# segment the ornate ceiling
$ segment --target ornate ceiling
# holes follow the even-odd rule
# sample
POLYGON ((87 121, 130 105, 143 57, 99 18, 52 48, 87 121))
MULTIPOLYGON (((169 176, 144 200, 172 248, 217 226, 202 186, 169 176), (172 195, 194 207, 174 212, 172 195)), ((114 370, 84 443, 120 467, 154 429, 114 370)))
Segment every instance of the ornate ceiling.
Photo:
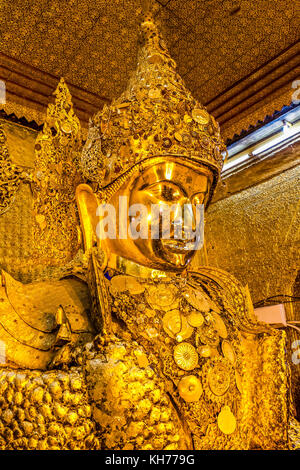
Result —
MULTIPOLYGON (((63 76, 70 87, 79 116, 84 121, 107 101, 120 94, 135 67, 137 46, 138 26, 142 10, 140 0, 1 0, 0 5, 0 77, 6 81, 9 99, 40 110, 49 102, 59 77, 63 76)), ((278 96, 278 91, 289 88, 297 75, 297 44, 299 19, 296 14, 296 2, 292 0, 175 0, 151 0, 158 6, 156 15, 159 20, 171 53, 177 63, 179 72, 196 98, 206 105, 225 128, 243 117, 250 109, 254 112, 259 102, 268 103, 270 95, 278 96)))

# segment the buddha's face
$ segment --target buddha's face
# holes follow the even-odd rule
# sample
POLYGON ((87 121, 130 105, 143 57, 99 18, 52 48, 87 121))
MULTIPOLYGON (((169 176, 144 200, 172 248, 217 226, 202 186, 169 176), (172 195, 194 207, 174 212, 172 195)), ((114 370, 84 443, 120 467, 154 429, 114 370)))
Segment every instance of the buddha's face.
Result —
POLYGON ((195 234, 196 224, 196 207, 207 202, 212 181, 212 173, 204 167, 194 167, 192 163, 164 162, 155 163, 130 177, 108 202, 115 208, 116 216, 116 236, 100 241, 108 254, 112 253, 145 266, 163 270, 181 270, 186 266, 192 257, 199 242, 195 234), (178 233, 178 223, 182 228, 178 233), (125 233, 128 227, 127 237, 125 233), (191 229, 194 233, 190 234, 191 229), (122 233, 120 237, 120 228, 122 233))

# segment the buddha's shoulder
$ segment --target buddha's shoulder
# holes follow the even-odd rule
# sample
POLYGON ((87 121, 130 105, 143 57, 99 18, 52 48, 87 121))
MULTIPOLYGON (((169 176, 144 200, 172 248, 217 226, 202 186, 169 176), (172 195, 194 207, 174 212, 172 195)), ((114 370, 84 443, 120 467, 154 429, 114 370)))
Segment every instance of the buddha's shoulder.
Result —
POLYGON ((196 283, 196 284, 205 286, 210 287, 215 290, 229 291, 234 294, 246 295, 248 288, 243 285, 234 275, 219 268, 211 266, 200 266, 196 268, 190 268, 187 273, 188 278, 196 283))
POLYGON ((35 282, 30 284, 23 284, 13 278, 6 272, 2 270, 0 289, 0 330, 1 366, 5 365, 35 369, 45 369, 59 347, 68 342, 75 343, 85 339, 89 340, 93 332, 88 315, 90 304, 88 289, 85 283, 79 279, 73 277, 56 281, 35 282))
POLYGON ((205 266, 202 266, 189 270, 187 275, 189 284, 193 286, 195 290, 204 291, 221 310, 227 316, 232 317, 236 325, 242 330, 251 333, 270 332, 270 328, 265 325, 258 322, 255 314, 248 286, 244 286, 235 276, 217 267, 205 266))

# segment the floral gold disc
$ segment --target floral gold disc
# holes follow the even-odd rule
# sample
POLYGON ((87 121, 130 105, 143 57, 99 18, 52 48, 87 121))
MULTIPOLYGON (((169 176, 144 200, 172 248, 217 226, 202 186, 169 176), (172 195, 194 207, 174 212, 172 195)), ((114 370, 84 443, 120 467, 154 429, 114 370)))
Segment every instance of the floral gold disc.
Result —
POLYGON ((235 431, 237 423, 236 424, 236 419, 235 417, 228 406, 223 406, 225 407, 222 407, 221 411, 218 416, 217 421, 219 429, 225 434, 231 434, 235 431))
POLYGON ((180 396, 187 402, 191 402, 198 401, 202 394, 203 390, 200 380, 194 375, 189 375, 184 377, 179 381, 178 388, 180 396))
POLYGON ((69 121, 64 121, 62 125, 61 126, 62 129, 64 133, 71 133, 72 131, 72 127, 71 123, 67 122, 69 121))
POLYGON ((186 342, 184 342, 177 344, 174 348, 174 359, 176 364, 182 369, 188 371, 193 370, 198 364, 198 354, 195 348, 190 344, 186 342))

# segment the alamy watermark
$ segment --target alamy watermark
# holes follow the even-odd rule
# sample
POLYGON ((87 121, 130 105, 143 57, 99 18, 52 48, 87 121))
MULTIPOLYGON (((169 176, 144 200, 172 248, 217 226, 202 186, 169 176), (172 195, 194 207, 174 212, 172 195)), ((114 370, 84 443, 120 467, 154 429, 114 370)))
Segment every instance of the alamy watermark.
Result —
POLYGON ((6 86, 4 81, 2 80, 0 80, 0 104, 6 104, 6 86))
POLYGON ((292 89, 296 90, 292 93, 292 103, 297 105, 298 104, 300 103, 300 79, 299 79, 292 81, 292 89))
POLYGON ((6 346, 4 342, 5 341, 0 340, 0 364, 6 364, 6 346))
POLYGON ((295 340, 292 344, 292 348, 294 351, 292 355, 292 360, 293 364, 297 365, 300 364, 300 340, 295 340))
POLYGON ((170 205, 162 203, 158 204, 151 204, 151 209, 143 204, 133 204, 129 206, 127 196, 119 196, 118 212, 112 204, 102 204, 98 206, 96 214, 100 219, 97 225, 96 230, 97 237, 101 240, 108 239, 160 239, 178 241, 174 246, 180 250, 198 250, 203 246, 204 236, 204 204, 199 204, 195 205, 189 204, 174 204, 170 205))

